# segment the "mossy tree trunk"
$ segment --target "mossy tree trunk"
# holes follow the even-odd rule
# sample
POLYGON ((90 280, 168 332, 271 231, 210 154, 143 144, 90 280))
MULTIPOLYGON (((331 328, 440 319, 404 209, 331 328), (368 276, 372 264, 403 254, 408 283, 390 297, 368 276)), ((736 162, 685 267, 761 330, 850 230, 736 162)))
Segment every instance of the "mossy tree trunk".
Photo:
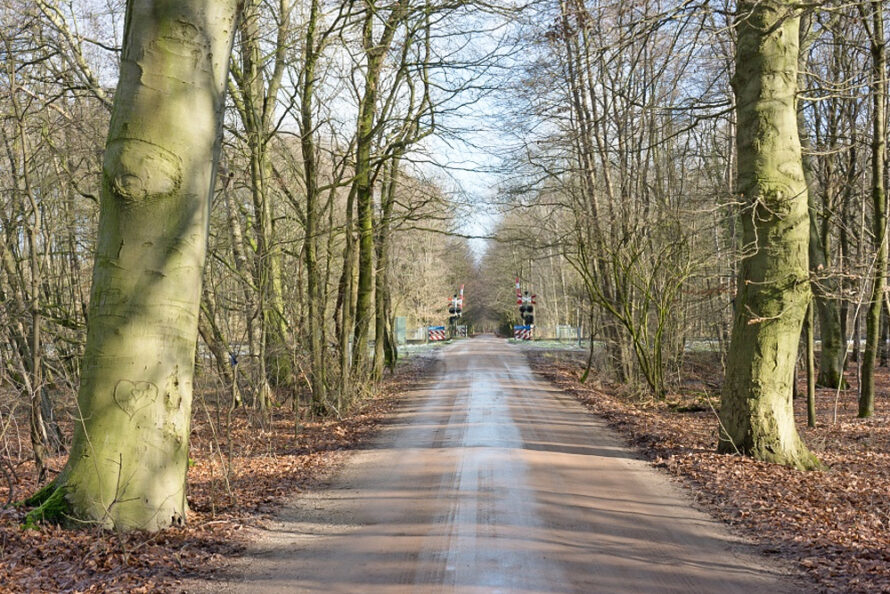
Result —
POLYGON ((304 167, 305 193, 305 237, 303 250, 307 282, 307 333, 310 356, 310 378, 313 408, 322 411, 327 405, 327 364, 325 356, 326 351, 324 282, 318 260, 322 208, 318 186, 317 152, 315 142, 314 100, 317 62, 320 56, 320 49, 317 32, 319 22, 320 0, 311 0, 304 42, 300 113, 301 148, 304 167))
POLYGON ((816 382, 818 386, 840 388, 845 386, 843 375, 846 357, 846 342, 843 337, 839 304, 836 296, 838 291, 836 280, 826 273, 827 263, 817 225, 812 219, 816 216, 816 210, 812 200, 810 200, 810 246, 809 250, 812 292, 819 321, 821 343, 819 373, 816 382))
POLYGON ((193 372, 211 196, 220 141, 225 82, 238 5, 237 0, 133 0, 128 2, 120 75, 106 147, 96 259, 94 267, 87 341, 78 400, 79 414, 70 456, 52 491, 42 497, 48 504, 64 492, 69 513, 80 520, 119 530, 157 530, 186 520, 186 486, 193 372))
MULTIPOLYGON (((353 334, 355 274, 357 255, 354 227, 355 185, 347 196, 344 229, 345 239, 344 243, 342 271, 338 283, 338 295, 335 310, 335 319, 338 325, 336 329, 338 340, 340 371, 339 393, 337 399, 337 407, 341 408, 349 403, 352 397, 352 360, 350 347, 353 334)), ((316 412, 323 413, 323 408, 316 412)))
POLYGON ((389 311, 387 305, 389 288, 388 283, 389 256, 393 210, 400 169, 400 160, 403 149, 398 148, 384 168, 384 183, 381 192, 381 213, 377 226, 375 288, 375 336, 372 378, 379 381, 382 377, 385 363, 394 367, 395 361, 391 348, 387 348, 388 333, 387 326, 389 311))
MULTIPOLYGON (((274 219, 269 142, 274 133, 274 113, 285 67, 287 43, 292 5, 290 0, 279 0, 277 4, 278 19, 273 50, 268 58, 264 54, 262 33, 260 25, 262 3, 258 0, 244 0, 239 31, 240 62, 233 64, 232 71, 234 81, 232 97, 243 126, 249 154, 251 196, 254 210, 254 230, 256 238, 256 265, 254 282, 259 293, 260 311, 262 323, 264 380, 277 386, 294 387, 294 373, 284 295, 282 251, 276 236, 274 219), (267 61, 270 74, 266 75, 267 61)), ((268 405, 268 383, 259 390, 258 404, 262 409, 268 405)))
POLYGON ((375 265, 373 188, 375 168, 372 161, 375 138, 378 132, 378 105, 379 87, 386 57, 393 43, 397 30, 409 13, 407 3, 396 3, 385 20, 381 18, 379 8, 372 0, 366 0, 362 39, 366 63, 363 94, 360 99, 356 134, 355 189, 359 249, 357 291, 354 323, 353 366, 359 369, 367 359, 369 329, 372 317, 375 265), (380 31, 379 38, 375 39, 374 32, 379 27, 380 31))
MULTIPOLYGON (((804 174, 807 185, 809 216, 809 267, 811 275, 811 288, 819 321, 821 340, 820 362, 817 386, 836 388, 843 386, 843 370, 846 357, 846 342, 843 337, 837 296, 837 281, 827 270, 829 258, 827 238, 820 231, 819 210, 816 199, 818 186, 814 172, 813 152, 803 109, 799 104, 797 112, 798 132, 803 152, 802 161, 804 174)), ((812 25, 812 16, 801 17, 799 72, 799 82, 803 87, 804 77, 803 73, 807 70, 809 50, 816 38, 812 25)))
POLYGON ((872 182, 871 193, 874 211, 872 225, 875 253, 872 274, 872 293, 866 314, 866 341, 862 364, 862 374, 858 407, 858 417, 867 418, 874 414, 875 387, 874 374, 878 347, 888 251, 886 234, 887 210, 884 175, 886 154, 886 143, 885 100, 887 87, 886 58, 886 45, 884 35, 883 0, 870 1, 871 11, 870 15, 864 5, 860 5, 864 24, 870 35, 870 46, 872 57, 872 76, 871 89, 873 110, 872 161, 872 182))
POLYGON ((737 104, 738 133, 737 138, 739 192, 746 205, 741 215, 744 241, 733 330, 720 411, 722 429, 719 446, 720 452, 738 452, 764 460, 807 470, 821 465, 805 446, 796 430, 792 406, 793 375, 802 323, 810 294, 808 280, 808 231, 807 190, 803 172, 797 126, 795 93, 797 86, 799 17, 792 3, 785 0, 740 1, 738 5, 736 71, 733 81, 737 104))
POLYGON ((377 88, 384 55, 373 42, 373 14, 370 10, 366 19, 364 41, 368 60, 364 94, 360 103, 359 117, 356 136, 355 190, 359 248, 357 294, 354 324, 353 363, 355 367, 360 367, 367 357, 368 331, 371 318, 372 294, 374 283, 373 201, 372 150, 376 106, 377 88))

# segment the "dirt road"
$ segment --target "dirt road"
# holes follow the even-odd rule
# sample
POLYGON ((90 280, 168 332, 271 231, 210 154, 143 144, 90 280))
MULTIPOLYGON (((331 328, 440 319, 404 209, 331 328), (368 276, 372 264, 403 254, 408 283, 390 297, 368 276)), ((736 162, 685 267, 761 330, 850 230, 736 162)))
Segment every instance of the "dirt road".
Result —
POLYGON ((227 589, 239 592, 594 592, 622 593, 663 592, 790 592, 794 590, 766 560, 746 552, 721 526, 695 510, 673 484, 632 455, 612 432, 572 399, 533 377, 519 348, 493 338, 477 338, 444 349, 436 380, 409 396, 396 417, 367 449, 357 453, 327 488, 300 497, 234 568, 227 589))

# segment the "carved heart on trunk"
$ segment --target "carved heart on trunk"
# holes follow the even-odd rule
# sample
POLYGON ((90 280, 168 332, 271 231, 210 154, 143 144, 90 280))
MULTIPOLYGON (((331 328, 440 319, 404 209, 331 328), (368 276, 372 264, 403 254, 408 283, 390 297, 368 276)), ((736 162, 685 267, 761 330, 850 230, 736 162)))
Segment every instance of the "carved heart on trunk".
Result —
POLYGON ((149 406, 157 400, 158 396, 158 388, 153 382, 139 381, 135 382, 128 380, 119 380, 115 387, 114 394, 114 402, 132 419, 136 413, 149 406))

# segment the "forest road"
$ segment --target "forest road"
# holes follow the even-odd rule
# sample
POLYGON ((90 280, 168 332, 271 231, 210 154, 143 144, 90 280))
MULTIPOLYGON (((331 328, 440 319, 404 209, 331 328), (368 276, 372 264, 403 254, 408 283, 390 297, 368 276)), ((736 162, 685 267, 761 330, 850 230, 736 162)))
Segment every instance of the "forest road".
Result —
POLYGON ((633 454, 614 433, 573 399, 532 374, 521 348, 490 336, 459 342, 443 349, 435 376, 405 398, 396 414, 366 448, 356 453, 328 484, 295 499, 223 578, 227 582, 209 585, 208 592, 341 592, 345 593, 458 592, 711 593, 794 592, 795 588, 772 563, 729 535, 724 526, 692 508, 690 500, 675 485, 633 454))

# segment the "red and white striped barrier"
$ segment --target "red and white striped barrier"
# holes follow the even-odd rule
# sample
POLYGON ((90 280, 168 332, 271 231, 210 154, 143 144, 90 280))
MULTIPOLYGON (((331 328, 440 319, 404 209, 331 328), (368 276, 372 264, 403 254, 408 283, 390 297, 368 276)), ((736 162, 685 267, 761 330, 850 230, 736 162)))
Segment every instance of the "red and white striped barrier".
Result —
POLYGON ((514 326, 514 339, 519 340, 532 340, 532 330, 531 326, 514 326))
POLYGON ((444 327, 441 326, 437 327, 428 327, 428 337, 429 341, 444 341, 446 338, 446 331, 444 327))

